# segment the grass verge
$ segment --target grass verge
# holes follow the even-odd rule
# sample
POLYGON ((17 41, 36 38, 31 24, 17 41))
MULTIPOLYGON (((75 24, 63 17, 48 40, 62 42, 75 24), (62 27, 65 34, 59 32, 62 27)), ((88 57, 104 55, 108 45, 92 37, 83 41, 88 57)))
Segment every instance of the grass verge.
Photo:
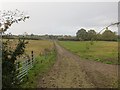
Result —
POLYGON ((52 66, 54 65, 56 58, 56 52, 55 51, 51 51, 47 56, 40 56, 36 57, 35 61, 36 59, 36 63, 33 68, 29 71, 27 75, 24 79, 22 85, 21 83, 20 87, 25 88, 36 88, 38 83, 38 81, 40 78, 42 76, 49 71, 52 66))

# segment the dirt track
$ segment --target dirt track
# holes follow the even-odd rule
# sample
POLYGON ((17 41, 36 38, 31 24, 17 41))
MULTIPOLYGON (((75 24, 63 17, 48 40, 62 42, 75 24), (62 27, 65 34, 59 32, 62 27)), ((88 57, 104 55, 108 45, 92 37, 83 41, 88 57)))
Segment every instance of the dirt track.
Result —
POLYGON ((77 56, 68 51, 60 46, 56 43, 55 43, 58 55, 57 56, 57 60, 52 69, 44 76, 40 79, 38 84, 38 88, 95 88, 100 87, 98 88, 114 87, 116 86, 117 78, 117 65, 113 65, 105 64, 98 62, 85 60, 81 60, 80 57, 77 56))

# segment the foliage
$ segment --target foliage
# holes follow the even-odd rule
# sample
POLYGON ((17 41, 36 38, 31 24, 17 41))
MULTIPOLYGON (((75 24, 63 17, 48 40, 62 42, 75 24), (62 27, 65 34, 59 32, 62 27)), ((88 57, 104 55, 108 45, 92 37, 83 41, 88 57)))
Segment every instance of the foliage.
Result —
POLYGON ((101 41, 103 40, 102 36, 103 35, 99 33, 96 35, 96 39, 94 40, 101 41))
POLYGON ((3 87, 3 88, 7 88, 16 87, 17 86, 17 82, 14 83, 14 81, 17 81, 17 79, 15 79, 15 63, 14 65, 15 61, 16 59, 17 61, 17 57, 23 54, 25 49, 25 44, 28 44, 24 41, 26 40, 20 40, 19 38, 19 41, 15 49, 15 50, 11 47, 13 46, 10 46, 9 42, 9 38, 6 42, 3 42, 2 49, 3 54, 2 55, 2 67, 3 73, 2 74, 3 78, 2 76, 3 81, 2 79, 3 87))
POLYGON ((110 30, 105 30, 102 34, 102 39, 108 41, 112 41, 117 39, 116 34, 115 36, 115 32, 113 32, 110 30))
MULTIPOLYGON (((7 41, 3 41, 2 46, 2 70, 3 68, 2 72, 3 70, 2 75, 2 87, 5 88, 10 88, 17 87, 17 83, 13 81, 18 81, 15 77, 15 62, 17 59, 17 57, 23 54, 25 49, 25 45, 27 44, 24 39, 19 39, 19 40, 15 48, 12 48, 14 47, 9 44, 11 43, 9 39, 7 41)), ((21 21, 25 21, 28 17, 29 19, 29 16, 25 16, 24 13, 25 12, 21 12, 18 10, 14 10, 16 11, 5 11, 1 13, 0 26, 0 32, 1 34, 8 30, 10 26, 14 23, 17 23, 21 21)))
POLYGON ((95 30, 89 30, 87 33, 87 39, 90 40, 95 40, 96 36, 96 34, 95 30))
POLYGON ((78 30, 77 34, 76 32, 76 37, 80 39, 81 40, 86 40, 87 39, 86 35, 87 37, 87 33, 86 30, 82 28, 83 29, 78 30))
POLYGON ((79 40, 88 41, 93 41, 97 40, 102 41, 116 41, 118 39, 118 35, 115 34, 117 33, 110 31, 112 30, 108 30, 106 27, 106 29, 102 34, 98 33, 97 34, 95 30, 88 30, 88 33, 85 29, 81 29, 77 31, 76 36, 79 40))
POLYGON ((4 10, 3 12, 1 11, 0 15, 1 13, 0 20, 0 32, 2 32, 2 33, 6 31, 7 31, 8 28, 9 30, 9 26, 10 28, 13 23, 17 23, 21 21, 24 21, 29 18, 29 16, 24 14, 24 12, 20 12, 20 11, 16 9, 15 11, 6 11, 4 10))

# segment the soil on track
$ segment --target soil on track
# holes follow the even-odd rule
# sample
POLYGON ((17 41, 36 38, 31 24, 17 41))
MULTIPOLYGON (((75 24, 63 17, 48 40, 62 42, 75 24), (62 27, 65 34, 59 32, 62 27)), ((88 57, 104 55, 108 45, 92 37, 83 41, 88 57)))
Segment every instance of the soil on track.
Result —
POLYGON ((118 66, 116 65, 104 64, 99 62, 86 60, 82 60, 76 55, 75 55, 62 47, 55 42, 55 44, 57 52, 57 60, 52 69, 45 75, 41 78, 40 79, 38 83, 38 88, 106 88, 117 87, 117 82, 118 76, 117 72, 118 66))

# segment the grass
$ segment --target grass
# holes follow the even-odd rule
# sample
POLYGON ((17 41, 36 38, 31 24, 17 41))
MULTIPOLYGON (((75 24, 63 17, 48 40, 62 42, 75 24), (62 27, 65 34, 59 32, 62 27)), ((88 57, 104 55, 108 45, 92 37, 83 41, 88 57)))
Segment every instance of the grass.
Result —
POLYGON ((60 45, 61 45, 65 48, 78 55, 82 58, 84 59, 93 60, 109 64, 118 64, 118 43, 116 42, 98 41, 94 41, 91 45, 91 42, 89 41, 59 41, 60 45))
POLYGON ((42 54, 42 51, 43 53, 45 48, 46 50, 46 48, 51 50, 53 47, 53 42, 46 40, 25 40, 29 42, 26 46, 25 52, 30 55, 32 50, 33 52, 34 50, 34 55, 37 56, 40 54, 42 54))
POLYGON ((24 81, 21 85, 22 88, 36 88, 38 83, 39 78, 47 72, 48 72, 51 67, 52 67, 55 62, 56 58, 56 52, 53 50, 54 46, 52 41, 46 40, 25 40, 29 42, 26 46, 25 52, 30 55, 32 50, 34 53, 35 60, 36 62, 33 68, 29 71, 28 75, 24 78, 24 81), (48 50, 47 54, 48 53, 47 55, 44 54, 45 50, 46 49, 48 50))
MULTIPOLYGON (((36 88, 37 86, 37 85, 39 78, 47 72, 48 72, 51 67, 52 67, 55 62, 56 58, 56 51, 54 51, 54 45, 52 41, 48 40, 25 40, 28 41, 28 44, 26 45, 25 52, 27 55, 31 56, 31 52, 32 50, 34 55, 35 61, 37 63, 35 63, 33 68, 29 71, 27 75, 24 79, 22 83, 20 85, 21 88, 36 88)), ((11 45, 13 49, 17 47, 16 46, 18 42, 18 40, 16 39, 10 39, 10 47, 11 45)), ((17 59, 20 61, 24 60, 26 59, 20 58, 17 59)), ((5 42, 8 39, 4 39, 5 42)))
MULTIPOLYGON (((29 55, 31 55, 31 51, 33 51, 35 56, 37 56, 43 52, 44 52, 44 48, 45 50, 46 48, 50 50, 53 49, 53 42, 48 40, 24 40, 29 42, 28 43, 27 45, 26 43, 25 53, 29 55)), ((15 48, 18 42, 18 39, 10 39, 10 41, 9 45, 13 48, 15 48)), ((6 41, 8 39, 3 39, 3 41, 6 41)))
POLYGON ((56 52, 54 51, 50 52, 46 57, 44 56, 40 56, 36 57, 36 62, 35 66, 31 69, 26 77, 25 77, 23 82, 20 86, 23 88, 36 88, 38 84, 40 77, 42 76, 47 72, 48 72, 55 62, 56 58, 56 52))

